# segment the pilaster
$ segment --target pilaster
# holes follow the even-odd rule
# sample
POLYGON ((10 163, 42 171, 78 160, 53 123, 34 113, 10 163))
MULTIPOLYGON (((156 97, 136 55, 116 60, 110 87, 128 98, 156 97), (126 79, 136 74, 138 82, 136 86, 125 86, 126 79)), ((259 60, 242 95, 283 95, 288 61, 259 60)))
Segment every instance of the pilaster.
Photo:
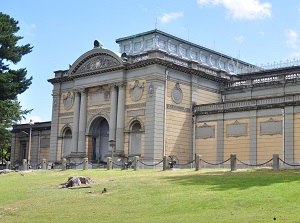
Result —
POLYGON ((86 91, 88 90, 84 89, 83 89, 79 92, 81 93, 80 106, 79 122, 78 143, 78 152, 86 152, 86 136, 85 138, 86 133, 86 129, 87 109, 86 91))
POLYGON ((115 83, 111 84, 110 85, 110 94, 111 100, 110 115, 109 132, 109 141, 115 141, 116 139, 116 130, 117 112, 117 91, 115 83))
POLYGON ((116 151, 123 151, 124 149, 124 132, 125 106, 125 86, 123 82, 120 82, 117 84, 118 88, 118 99, 117 114, 117 118, 116 137, 116 151))
POLYGON ((71 152, 77 152, 78 150, 78 140, 79 124, 80 106, 80 92, 77 90, 75 90, 74 93, 75 97, 74 102, 74 110, 73 123, 72 140, 72 147, 71 152))

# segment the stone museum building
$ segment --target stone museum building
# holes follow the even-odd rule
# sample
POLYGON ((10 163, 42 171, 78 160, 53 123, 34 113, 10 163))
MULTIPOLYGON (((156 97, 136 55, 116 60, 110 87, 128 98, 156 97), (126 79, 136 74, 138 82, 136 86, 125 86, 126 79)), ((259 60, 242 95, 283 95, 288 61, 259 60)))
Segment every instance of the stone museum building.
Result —
POLYGON ((144 163, 160 162, 164 156, 176 156, 181 164, 194 160, 195 154, 200 154, 204 160, 214 163, 221 162, 229 158, 230 154, 236 154, 239 160, 251 164, 258 164, 271 159, 273 154, 279 154, 280 158, 289 163, 300 163, 300 68, 295 61, 283 64, 274 64, 268 70, 193 43, 158 30, 154 30, 117 39, 121 56, 105 48, 96 39, 92 49, 83 54, 66 70, 58 70, 48 82, 53 85, 52 118, 51 122, 17 125, 13 128, 12 151, 11 160, 12 164, 28 158, 31 165, 37 165, 44 158, 51 162, 60 162, 62 158, 78 161, 85 157, 96 163, 105 162, 107 157, 111 157, 115 160, 123 160, 128 157, 139 156, 144 163))

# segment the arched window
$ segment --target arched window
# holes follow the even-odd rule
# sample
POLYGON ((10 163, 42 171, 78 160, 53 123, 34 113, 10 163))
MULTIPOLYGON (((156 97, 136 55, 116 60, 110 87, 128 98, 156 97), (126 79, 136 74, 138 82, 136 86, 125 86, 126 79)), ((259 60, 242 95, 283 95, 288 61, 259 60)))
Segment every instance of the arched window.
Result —
POLYGON ((141 145, 142 137, 141 126, 140 122, 136 121, 131 125, 130 134, 130 155, 141 155, 141 145))
POLYGON ((71 144, 72 140, 72 132, 70 128, 68 128, 64 131, 63 138, 63 144, 62 157, 66 157, 67 156, 71 153, 72 147, 71 148, 72 142, 71 144))

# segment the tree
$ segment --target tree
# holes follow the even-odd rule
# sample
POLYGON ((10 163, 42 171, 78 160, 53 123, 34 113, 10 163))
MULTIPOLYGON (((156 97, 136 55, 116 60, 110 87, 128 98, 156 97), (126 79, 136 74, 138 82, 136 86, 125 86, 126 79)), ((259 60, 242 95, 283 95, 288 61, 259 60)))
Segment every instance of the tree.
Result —
POLYGON ((16 64, 21 61, 21 57, 31 52, 33 47, 29 44, 18 46, 17 44, 23 37, 15 35, 20 29, 18 26, 18 22, 9 16, 0 12, 0 155, 1 161, 9 159, 9 152, 11 144, 11 129, 13 124, 15 124, 32 110, 22 110, 17 98, 18 95, 26 91, 32 83, 32 77, 26 78, 27 71, 24 67, 17 70, 10 69, 10 64, 16 64))

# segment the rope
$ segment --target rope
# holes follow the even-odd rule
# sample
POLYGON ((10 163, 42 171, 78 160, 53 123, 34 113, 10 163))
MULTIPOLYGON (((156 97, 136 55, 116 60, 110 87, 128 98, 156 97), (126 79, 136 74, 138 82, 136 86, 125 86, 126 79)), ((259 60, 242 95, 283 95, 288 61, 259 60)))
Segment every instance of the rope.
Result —
POLYGON ((139 161, 140 163, 146 166, 154 166, 158 165, 164 161, 162 159, 161 161, 155 164, 147 164, 141 161, 139 161))
POLYGON ((260 164, 249 164, 245 163, 240 160, 236 158, 236 160, 244 165, 249 166, 262 166, 272 161, 273 159, 273 158, 268 161, 265 162, 260 164))
POLYGON ((291 166, 296 167, 300 166, 300 165, 294 164, 290 164, 279 158, 280 161, 287 165, 291 166))
MULTIPOLYGON (((185 166, 193 163, 194 162, 196 161, 194 160, 191 161, 185 164, 177 164, 178 166, 185 166)), ((175 164, 175 165, 176 165, 176 164, 175 164)))
POLYGON ((212 165, 220 165, 225 163, 230 160, 230 158, 222 162, 213 164, 213 163, 208 162, 202 159, 200 160, 207 164, 212 165))
POLYGON ((116 163, 112 161, 112 165, 113 163, 114 165, 122 167, 123 165, 116 164, 116 163))

